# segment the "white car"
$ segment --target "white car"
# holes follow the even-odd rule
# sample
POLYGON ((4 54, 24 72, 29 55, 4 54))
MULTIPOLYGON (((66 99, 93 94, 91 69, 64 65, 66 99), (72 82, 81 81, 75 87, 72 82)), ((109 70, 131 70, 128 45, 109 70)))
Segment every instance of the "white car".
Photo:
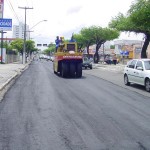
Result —
POLYGON ((150 59, 134 59, 130 60, 127 64, 124 69, 124 84, 126 85, 130 85, 130 83, 133 83, 145 86, 146 91, 149 92, 150 92, 150 59))

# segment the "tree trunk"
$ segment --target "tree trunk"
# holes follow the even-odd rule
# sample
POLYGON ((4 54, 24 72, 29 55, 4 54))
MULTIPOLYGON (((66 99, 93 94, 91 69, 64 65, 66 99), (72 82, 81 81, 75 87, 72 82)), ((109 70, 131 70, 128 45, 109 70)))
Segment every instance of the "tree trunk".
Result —
POLYGON ((95 52, 94 57, 94 63, 98 63, 99 61, 99 56, 98 52, 95 52))
POLYGON ((142 48, 141 54, 141 58, 147 58, 147 56, 146 51, 150 41, 150 34, 147 34, 146 37, 144 44, 142 48))
POLYGON ((99 56, 98 51, 101 46, 101 44, 97 44, 96 47, 96 51, 94 55, 94 63, 98 63, 99 61, 99 56))
POLYGON ((89 46, 87 46, 87 56, 89 59, 89 46))

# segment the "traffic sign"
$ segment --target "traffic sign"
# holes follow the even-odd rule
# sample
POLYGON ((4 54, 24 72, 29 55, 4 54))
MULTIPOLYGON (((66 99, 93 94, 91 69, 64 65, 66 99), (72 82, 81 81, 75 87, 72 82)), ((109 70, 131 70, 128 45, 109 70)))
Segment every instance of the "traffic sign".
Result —
POLYGON ((0 30, 7 31, 13 30, 12 29, 12 19, 0 19, 0 30))

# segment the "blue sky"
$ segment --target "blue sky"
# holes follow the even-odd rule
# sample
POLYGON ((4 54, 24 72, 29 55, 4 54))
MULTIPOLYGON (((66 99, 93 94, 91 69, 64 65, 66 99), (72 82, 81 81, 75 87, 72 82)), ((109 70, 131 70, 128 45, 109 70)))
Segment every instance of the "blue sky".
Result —
MULTIPOLYGON (((24 10, 17 7, 28 7, 32 8, 33 6, 33 9, 31 9, 27 10, 27 24, 28 24, 30 28, 36 24, 40 21, 45 19, 49 21, 45 22, 42 22, 33 28, 34 32, 31 33, 31 37, 35 40, 37 41, 54 42, 56 35, 63 36, 66 38, 69 38, 73 32, 77 33, 82 29, 80 28, 87 27, 93 25, 101 26, 103 27, 107 27, 109 22, 111 18, 116 16, 120 12, 125 14, 128 10, 133 1, 134 0, 77 0, 23 0, 5 0, 4 9, 4 18, 12 18, 13 20, 13 24, 18 24, 19 21, 24 22, 24 10)), ((121 34, 120 39, 141 39, 142 36, 138 36, 133 34, 121 34)), ((11 32, 9 31, 6 36, 11 37, 11 32)))

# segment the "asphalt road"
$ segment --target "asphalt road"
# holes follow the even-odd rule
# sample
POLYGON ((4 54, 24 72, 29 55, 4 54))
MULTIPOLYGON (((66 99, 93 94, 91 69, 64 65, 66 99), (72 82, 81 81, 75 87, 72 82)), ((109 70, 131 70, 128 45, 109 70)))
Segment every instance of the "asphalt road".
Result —
POLYGON ((65 79, 55 75, 52 70, 52 63, 43 61, 34 61, 29 67, 16 81, 7 93, 0 105, 0 150, 150 150, 150 98, 143 95, 116 85, 89 74, 87 74, 85 70, 81 79, 65 79))

